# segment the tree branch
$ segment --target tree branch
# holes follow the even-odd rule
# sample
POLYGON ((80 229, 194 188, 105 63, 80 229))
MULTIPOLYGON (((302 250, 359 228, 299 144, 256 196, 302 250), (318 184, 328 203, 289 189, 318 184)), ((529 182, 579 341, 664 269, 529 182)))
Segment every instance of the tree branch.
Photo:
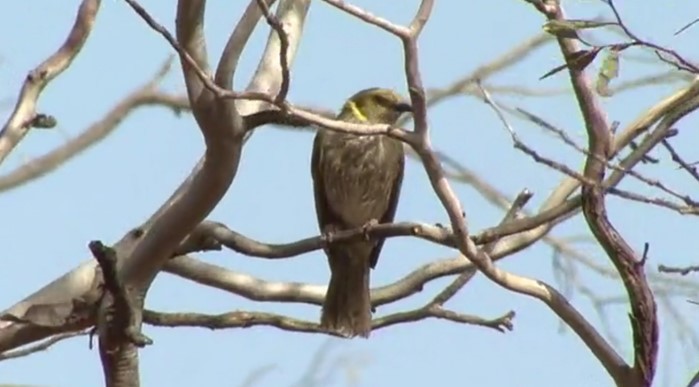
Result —
MULTIPOLYGON (((234 100, 219 98, 216 93, 217 87, 206 74, 209 72, 203 28, 205 0, 179 0, 176 21, 177 38, 176 42, 169 33, 152 19, 144 9, 134 1, 126 0, 151 26, 162 34, 178 51, 193 114, 203 135, 206 146, 205 155, 196 166, 190 176, 148 221, 149 227, 138 241, 132 253, 124 259, 119 261, 118 274, 137 296, 141 308, 148 289, 158 272, 180 243, 210 212, 224 195, 236 175, 245 133, 248 129, 238 110, 234 100)), ((136 385, 138 380, 136 351, 133 345, 115 345, 106 341, 104 348, 119 348, 104 355, 103 359, 106 381, 115 385, 136 385)), ((245 41, 227 52, 232 59, 224 59, 222 63, 235 63, 243 50, 245 41)), ((276 78, 277 74, 257 74, 253 80, 260 77, 276 78)), ((100 344, 110 338, 106 335, 100 335, 100 344)), ((142 316, 138 313, 135 318, 138 325, 142 316)))
MULTIPOLYGON (((251 0, 240 19, 233 30, 221 55, 216 71, 214 82, 221 87, 227 89, 233 89, 233 79, 242 52, 241 47, 245 47, 254 30, 262 14, 262 10, 256 0, 251 0)), ((271 5, 275 0, 271 0, 267 2, 271 5)))
MULTIPOLYGON (((102 302, 107 304, 105 307, 110 309, 108 315, 102 323, 109 326, 102 326, 98 323, 97 329, 106 329, 105 334, 111 334, 115 336, 106 341, 114 344, 128 342, 140 347, 152 344, 151 340, 140 332, 135 316, 138 312, 137 306, 117 273, 117 260, 116 253, 113 249, 103 245, 100 241, 91 241, 88 246, 94 257, 99 264, 104 282, 104 293, 102 297, 102 302)), ((105 348, 101 353, 112 351, 117 348, 105 348)))
MULTIPOLYGON (((605 161, 611 157, 613 135, 607 123, 603 111, 583 70, 568 65, 570 77, 587 130, 590 154, 586 159, 584 175, 597 184, 582 186, 582 210, 590 229, 619 272, 629 295, 631 308, 631 323, 633 331, 634 353, 634 366, 630 369, 625 364, 621 367, 607 362, 602 357, 600 359, 618 386, 647 386, 651 385, 655 371, 658 343, 658 328, 655 301, 645 276, 643 266, 645 259, 638 261, 633 250, 624 240, 607 218, 603 182, 605 171, 605 161)), ((578 49, 576 42, 572 39, 559 37, 558 42, 564 58, 571 58, 578 49)), ((544 15, 550 20, 564 21, 565 17, 560 4, 549 4, 544 15)))
MULTIPOLYGON (((317 323, 271 313, 261 312, 236 311, 214 315, 197 313, 165 313, 146 310, 144 314, 144 323, 156 326, 179 327, 183 326, 213 329, 240 328, 249 328, 255 326, 270 326, 286 331, 323 334, 340 337, 336 333, 325 330, 317 323)), ((420 308, 406 312, 395 313, 381 318, 374 319, 372 323, 372 330, 375 330, 398 324, 415 322, 429 318, 436 318, 464 324, 483 326, 502 332, 506 330, 511 330, 511 320, 515 313, 509 312, 502 316, 492 319, 485 319, 480 317, 467 315, 436 307, 420 308)))
POLYGON ((156 90, 156 86, 169 70, 172 59, 168 58, 152 79, 144 85, 131 93, 118 103, 104 116, 90 125, 87 129, 61 146, 43 155, 29 161, 4 175, 0 176, 0 192, 15 188, 39 178, 53 171, 72 158, 108 136, 135 110, 140 107, 154 105, 160 105, 171 108, 174 112, 189 111, 189 102, 181 96, 167 94, 156 90))
POLYGON ((0 132, 0 165, 12 150, 23 138, 34 124, 34 120, 40 116, 37 112, 37 104, 41 93, 48 84, 70 66, 73 60, 77 56, 91 32, 101 0, 83 0, 78 10, 75 22, 66 40, 58 50, 42 63, 28 74, 21 90, 13 112, 0 132))
POLYGON ((279 58, 281 74, 281 82, 278 94, 274 99, 275 104, 280 104, 284 102, 289 91, 290 83, 289 65, 288 60, 289 38, 279 20, 276 16, 271 14, 269 8, 264 0, 256 0, 268 24, 277 34, 280 44, 279 58))
POLYGON ((28 356, 37 352, 45 351, 57 343, 67 339, 79 336, 84 336, 88 334, 90 330, 83 330, 83 331, 60 333, 41 342, 31 346, 8 352, 0 353, 0 361, 28 356))
POLYGON ((697 172, 697 168, 693 165, 684 160, 674 148, 667 140, 663 140, 662 144, 667 150, 670 154, 673 161, 675 162, 693 178, 697 182, 699 182, 699 172, 697 172))
POLYGON ((282 55, 286 57, 287 67, 291 68, 298 49, 311 2, 310 0, 281 0, 278 5, 275 16, 284 30, 284 34, 288 40, 288 44, 286 50, 279 34, 274 30, 270 31, 263 55, 252 79, 246 89, 246 93, 262 93, 268 96, 270 100, 259 100, 237 101, 237 105, 242 115, 249 115, 263 111, 270 107, 269 103, 275 102, 280 103, 284 101, 278 99, 275 101, 274 97, 286 94, 282 92, 288 80, 283 79, 285 74, 282 55))
MULTIPOLYGON (((55 280, 1 313, 5 319, 0 319, 0 352, 44 338, 65 331, 87 328, 95 323, 94 317, 91 313, 100 295, 98 286, 100 281, 96 274, 96 261, 90 260, 55 280)), ((171 203, 179 197, 191 184, 191 178, 186 180, 170 198, 148 220, 128 233, 119 241, 113 245, 119 259, 119 266, 129 256, 141 238, 148 233, 153 224, 163 213, 171 208, 171 203)), ((291 48, 297 47, 310 1, 285 1, 286 6, 279 9, 281 22, 287 27, 291 48)), ((274 80, 281 72, 273 70, 274 56, 279 54, 279 49, 274 50, 274 44, 268 43, 260 65, 249 87, 280 84, 274 80)), ((236 101, 236 106, 249 112, 251 116, 259 112, 246 100, 236 101)), ((293 61, 294 50, 289 49, 289 64, 293 61)), ((227 119, 220 123, 232 122, 227 119)))

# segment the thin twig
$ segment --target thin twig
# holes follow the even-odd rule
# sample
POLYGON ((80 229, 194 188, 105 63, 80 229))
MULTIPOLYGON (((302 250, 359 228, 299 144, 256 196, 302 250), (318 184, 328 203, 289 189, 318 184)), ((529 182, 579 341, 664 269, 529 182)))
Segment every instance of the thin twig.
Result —
POLYGON ((286 100, 290 85, 290 79, 288 55, 289 46, 289 38, 279 20, 275 15, 271 14, 270 10, 265 0, 256 0, 267 22, 276 32, 280 41, 280 61, 282 76, 282 80, 280 89, 274 100, 275 104, 281 104, 286 100))
MULTIPOLYGON (((682 200, 685 204, 691 208, 699 207, 699 203, 686 194, 682 194, 668 187, 657 179, 653 179, 646 177, 639 173, 631 169, 625 169, 607 160, 599 160, 604 163, 608 168, 619 171, 624 174, 628 174, 633 177, 649 186, 657 188, 666 193, 678 199, 682 200)), ((552 125, 542 118, 521 108, 516 110, 541 127, 557 135, 563 142, 584 155, 590 157, 595 157, 586 149, 578 144, 565 133, 565 131, 552 125)), ((667 141, 663 139, 663 144, 667 141)))
POLYGON ((658 272, 671 273, 677 273, 682 275, 686 275, 695 272, 699 271, 699 265, 692 265, 684 267, 677 267, 660 264, 658 267, 658 272))
POLYGON ((605 0, 615 16, 617 23, 627 36, 632 39, 634 45, 635 44, 645 46, 654 49, 657 55, 660 59, 677 67, 682 70, 684 70, 695 74, 699 74, 699 67, 690 62, 685 59, 675 51, 641 39, 628 28, 623 21, 619 12, 614 3, 614 0, 605 0), (669 61, 660 55, 661 52, 670 55, 676 62, 669 61))
POLYGON ((13 359, 30 355, 38 352, 47 350, 55 344, 61 341, 78 336, 83 336, 88 334, 91 330, 82 330, 84 331, 62 333, 49 338, 41 342, 31 346, 8 352, 0 353, 0 361, 4 360, 13 359))
POLYGON ((699 182, 699 173, 696 167, 684 160, 674 148, 667 140, 663 140, 662 143, 663 145, 668 151, 671 155, 672 160, 678 164, 683 169, 690 174, 695 181, 699 182))

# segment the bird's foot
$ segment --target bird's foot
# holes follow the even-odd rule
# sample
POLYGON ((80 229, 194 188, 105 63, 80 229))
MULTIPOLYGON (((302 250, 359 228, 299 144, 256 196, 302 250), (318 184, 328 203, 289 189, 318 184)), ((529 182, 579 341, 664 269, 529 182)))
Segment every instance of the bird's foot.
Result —
POLYGON ((369 234, 372 228, 378 225, 379 225, 379 221, 375 219, 371 219, 362 226, 362 231, 366 240, 370 240, 371 239, 370 234, 369 234))

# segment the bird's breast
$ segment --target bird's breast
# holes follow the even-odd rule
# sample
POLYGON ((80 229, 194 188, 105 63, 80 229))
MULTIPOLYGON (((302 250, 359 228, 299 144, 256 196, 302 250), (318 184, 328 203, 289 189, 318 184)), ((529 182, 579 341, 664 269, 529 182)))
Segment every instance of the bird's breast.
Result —
POLYGON ((328 203, 334 212, 342 217, 345 222, 354 227, 360 227, 372 219, 380 219, 387 210, 395 181, 402 165, 400 162, 403 157, 402 144, 396 143, 392 140, 378 136, 333 136, 323 147, 323 163, 322 170, 326 197, 328 203))

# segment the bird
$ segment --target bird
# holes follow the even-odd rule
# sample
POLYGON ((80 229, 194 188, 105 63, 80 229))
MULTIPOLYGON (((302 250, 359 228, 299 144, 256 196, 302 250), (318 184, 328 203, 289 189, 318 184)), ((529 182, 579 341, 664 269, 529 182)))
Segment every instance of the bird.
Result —
MULTIPOLYGON (((367 227, 372 224, 392 222, 395 215, 404 174, 405 157, 403 143, 386 135, 362 135, 319 129, 314 138, 311 162, 311 170, 317 219, 321 234, 331 240, 332 234, 340 231, 367 227)), ((330 269, 330 279, 322 309, 320 327, 346 338, 360 337, 368 338, 371 331, 370 271, 375 268, 384 243, 383 239, 362 238, 348 242, 327 243, 324 249, 330 269)), ((412 106, 397 93, 390 89, 374 87, 359 91, 348 99, 337 116, 338 120, 357 123, 394 125, 403 113, 412 112, 412 106)))

